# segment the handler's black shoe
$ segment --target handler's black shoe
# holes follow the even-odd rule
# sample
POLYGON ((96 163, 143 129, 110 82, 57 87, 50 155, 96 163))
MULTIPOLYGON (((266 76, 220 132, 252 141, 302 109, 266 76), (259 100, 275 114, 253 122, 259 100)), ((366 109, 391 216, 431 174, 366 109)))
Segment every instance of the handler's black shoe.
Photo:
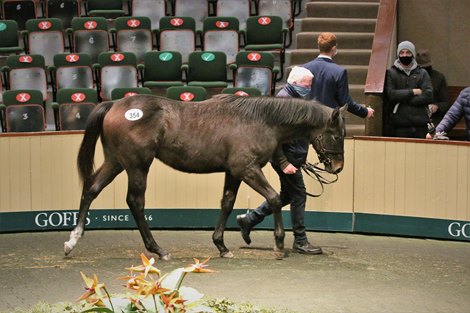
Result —
POLYGON ((293 246, 293 251, 298 253, 312 255, 316 255, 321 254, 323 253, 321 248, 319 247, 314 246, 307 242, 306 243, 302 245, 294 243, 293 246))
POLYGON ((251 244, 250 232, 251 232, 252 227, 251 223, 247 221, 247 219, 246 214, 240 214, 242 215, 237 215, 236 220, 237 218, 237 222, 240 227, 241 236, 248 245, 251 244))

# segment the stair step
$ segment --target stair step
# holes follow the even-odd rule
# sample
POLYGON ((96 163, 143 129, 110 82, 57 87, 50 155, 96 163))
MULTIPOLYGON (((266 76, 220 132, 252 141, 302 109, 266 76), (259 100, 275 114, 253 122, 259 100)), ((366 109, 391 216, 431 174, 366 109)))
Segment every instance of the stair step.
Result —
POLYGON ((310 31, 325 32, 325 31, 332 32, 363 32, 374 33, 376 24, 376 19, 339 18, 315 18, 311 17, 302 19, 301 24, 301 31, 306 32, 310 31))
MULTIPOLYGON (((365 103, 365 99, 364 88, 365 88, 363 84, 351 84, 350 80, 349 82, 349 92, 352 98, 358 103, 363 104, 365 103)), ((349 74, 348 77, 349 79, 349 74)))
POLYGON ((373 2, 353 2, 319 1, 305 3, 306 17, 320 17, 343 18, 376 18, 378 13, 379 3, 373 2))
MULTIPOLYGON (((337 44, 338 50, 345 49, 371 49, 373 41, 374 33, 361 33, 337 32, 335 34, 337 38, 337 44)), ((320 32, 301 32, 297 34, 297 49, 313 49, 317 48, 317 39, 320 32)))
MULTIPOLYGON (((335 63, 342 65, 346 64, 353 65, 368 65, 370 60, 371 53, 371 49, 340 49, 338 53, 334 58, 335 63)), ((306 63, 312 60, 317 57, 319 53, 319 49, 294 49, 286 52, 286 58, 288 58, 291 64, 297 64, 297 65, 306 63)))

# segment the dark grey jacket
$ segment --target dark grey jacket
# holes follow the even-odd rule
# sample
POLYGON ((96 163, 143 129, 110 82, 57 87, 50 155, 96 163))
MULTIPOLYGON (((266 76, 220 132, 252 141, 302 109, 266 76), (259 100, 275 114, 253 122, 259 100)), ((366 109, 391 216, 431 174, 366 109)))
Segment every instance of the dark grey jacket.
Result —
POLYGON ((387 70, 384 90, 385 98, 385 106, 384 111, 392 128, 399 127, 425 127, 429 121, 427 106, 433 102, 433 90, 431 80, 428 73, 423 69, 418 66, 411 71, 408 76, 401 68, 394 65, 387 70), (412 93, 414 88, 418 88, 422 90, 422 94, 417 96, 412 93))

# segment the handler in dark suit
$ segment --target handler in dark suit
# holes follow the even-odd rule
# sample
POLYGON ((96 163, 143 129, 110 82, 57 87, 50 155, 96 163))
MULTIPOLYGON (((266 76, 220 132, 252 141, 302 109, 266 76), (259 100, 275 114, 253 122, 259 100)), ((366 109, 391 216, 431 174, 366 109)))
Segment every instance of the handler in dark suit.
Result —
MULTIPOLYGON (((306 162, 308 152, 309 142, 304 139, 298 139, 282 145, 282 153, 275 155, 271 161, 272 166, 279 176, 281 185, 280 197, 283 206, 290 204, 291 219, 294 238, 293 251, 299 253, 312 255, 321 254, 322 250, 321 248, 310 244, 307 237, 304 219, 305 212, 306 198, 305 185, 300 167, 306 162)), ((291 71, 287 80, 287 84, 278 92, 277 97, 283 97, 304 98, 308 97, 313 79, 312 73, 303 67, 294 67, 291 71)), ((254 226, 262 222, 265 218, 273 213, 272 209, 266 201, 256 209, 245 214, 238 215, 237 219, 241 232, 243 238, 247 244, 251 243, 250 233, 254 226)))
POLYGON ((355 102, 349 94, 349 87, 347 73, 345 69, 333 62, 332 58, 337 54, 337 47, 336 36, 332 33, 324 32, 319 35, 317 42, 320 53, 318 57, 302 66, 311 71, 315 78, 314 82, 311 89, 311 98, 320 102, 332 108, 340 107, 344 105, 348 105, 347 109, 351 113, 363 118, 369 118, 373 116, 374 112, 373 108, 368 108, 355 102))

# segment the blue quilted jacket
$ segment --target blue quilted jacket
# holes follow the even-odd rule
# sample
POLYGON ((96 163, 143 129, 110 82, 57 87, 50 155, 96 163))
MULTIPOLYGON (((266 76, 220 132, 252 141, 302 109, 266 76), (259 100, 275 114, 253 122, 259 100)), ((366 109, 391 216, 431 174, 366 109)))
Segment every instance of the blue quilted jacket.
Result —
POLYGON ((442 120, 436 128, 436 131, 439 132, 445 131, 446 133, 450 132, 460 119, 464 116, 466 122, 467 132, 467 140, 470 140, 470 87, 466 87, 468 88, 463 89, 456 100, 447 112, 442 120))

